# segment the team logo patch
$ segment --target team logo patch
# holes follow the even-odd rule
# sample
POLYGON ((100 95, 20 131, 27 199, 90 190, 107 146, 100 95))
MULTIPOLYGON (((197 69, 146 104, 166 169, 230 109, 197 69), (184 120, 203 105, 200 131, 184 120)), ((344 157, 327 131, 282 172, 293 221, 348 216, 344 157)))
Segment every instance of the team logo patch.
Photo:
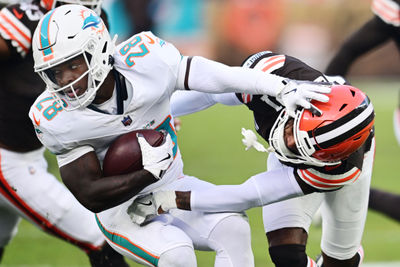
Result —
POLYGON ((124 126, 129 126, 132 122, 132 120, 130 116, 129 115, 125 117, 120 121, 122 122, 124 126))
POLYGON ((151 121, 144 126, 144 129, 148 129, 152 127, 154 125, 155 121, 156 120, 153 120, 151 121))
POLYGON ((162 48, 166 43, 164 40, 160 39, 157 39, 159 40, 159 44, 162 48))
POLYGON ((35 127, 35 132, 38 138, 41 139, 43 137, 43 133, 40 129, 36 128, 35 127))

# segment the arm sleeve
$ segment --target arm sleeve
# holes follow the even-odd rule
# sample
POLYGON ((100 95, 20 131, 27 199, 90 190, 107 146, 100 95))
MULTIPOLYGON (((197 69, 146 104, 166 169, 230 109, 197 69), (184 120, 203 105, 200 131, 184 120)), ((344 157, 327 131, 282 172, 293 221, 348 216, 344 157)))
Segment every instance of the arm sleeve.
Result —
POLYGON ((242 184, 240 185, 222 185, 202 191, 191 191, 191 209, 195 211, 218 212, 239 212, 254 207, 262 206, 295 197, 303 195, 303 193, 294 176, 292 168, 288 167, 288 168, 265 172, 255 175, 242 184))
POLYGON ((82 146, 61 154, 59 154, 56 156, 59 168, 60 168, 63 166, 68 164, 77 159, 85 154, 90 153, 88 152, 94 151, 93 147, 89 146, 82 146))
POLYGON ((232 67, 201 57, 195 56, 197 57, 183 57, 180 63, 177 81, 177 89, 193 90, 210 93, 243 92, 242 93, 267 95, 276 96, 276 92, 282 88, 284 78, 273 74, 266 73, 261 70, 241 67, 232 67))
POLYGON ((171 98, 171 110, 174 117, 182 116, 197 112, 208 108, 218 103, 226 105, 237 105, 242 104, 238 99, 234 93, 214 94, 205 93, 194 91, 176 91, 171 98))

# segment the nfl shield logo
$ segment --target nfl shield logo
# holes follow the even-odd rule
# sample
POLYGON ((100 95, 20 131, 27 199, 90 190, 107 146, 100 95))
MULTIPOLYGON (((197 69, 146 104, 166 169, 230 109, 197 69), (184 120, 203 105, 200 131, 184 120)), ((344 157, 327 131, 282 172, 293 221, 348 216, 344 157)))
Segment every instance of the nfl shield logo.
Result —
POLYGON ((124 117, 121 122, 122 122, 124 126, 129 126, 132 122, 132 120, 130 116, 129 115, 125 117, 124 117))

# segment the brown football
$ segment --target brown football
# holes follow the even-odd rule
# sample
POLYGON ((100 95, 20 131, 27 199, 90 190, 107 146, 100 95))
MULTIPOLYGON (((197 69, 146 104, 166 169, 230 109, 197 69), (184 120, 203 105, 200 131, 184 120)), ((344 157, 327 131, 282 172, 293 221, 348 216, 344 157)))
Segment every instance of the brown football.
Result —
POLYGON ((142 156, 140 147, 138 141, 137 137, 137 133, 142 134, 149 144, 155 147, 161 145, 164 139, 164 134, 158 131, 149 129, 143 129, 139 130, 136 130, 120 136, 111 144, 106 153, 103 163, 103 176, 111 176, 125 174, 135 171, 141 170, 143 168, 142 161, 142 156))

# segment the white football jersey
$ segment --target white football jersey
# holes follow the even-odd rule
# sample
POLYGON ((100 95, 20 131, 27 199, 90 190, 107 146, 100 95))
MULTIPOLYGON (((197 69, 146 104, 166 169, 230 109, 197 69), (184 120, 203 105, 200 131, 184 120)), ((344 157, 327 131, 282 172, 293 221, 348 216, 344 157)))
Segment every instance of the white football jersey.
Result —
POLYGON ((60 167, 69 163, 90 151, 94 150, 101 163, 110 144, 119 136, 137 129, 164 129, 170 134, 174 144, 174 162, 160 181, 144 189, 141 193, 146 193, 163 184, 182 176, 183 165, 177 143, 177 138, 170 109, 170 97, 176 88, 179 65, 182 57, 178 50, 171 44, 164 41, 155 36, 150 32, 143 32, 134 36, 117 46, 114 56, 114 68, 125 77, 128 97, 123 103, 124 110, 122 114, 114 114, 117 106, 115 92, 111 99, 99 106, 102 111, 105 107, 107 114, 87 108, 68 111, 63 110, 47 90, 40 95, 30 109, 29 115, 34 124, 36 133, 41 142, 56 156, 60 167))

